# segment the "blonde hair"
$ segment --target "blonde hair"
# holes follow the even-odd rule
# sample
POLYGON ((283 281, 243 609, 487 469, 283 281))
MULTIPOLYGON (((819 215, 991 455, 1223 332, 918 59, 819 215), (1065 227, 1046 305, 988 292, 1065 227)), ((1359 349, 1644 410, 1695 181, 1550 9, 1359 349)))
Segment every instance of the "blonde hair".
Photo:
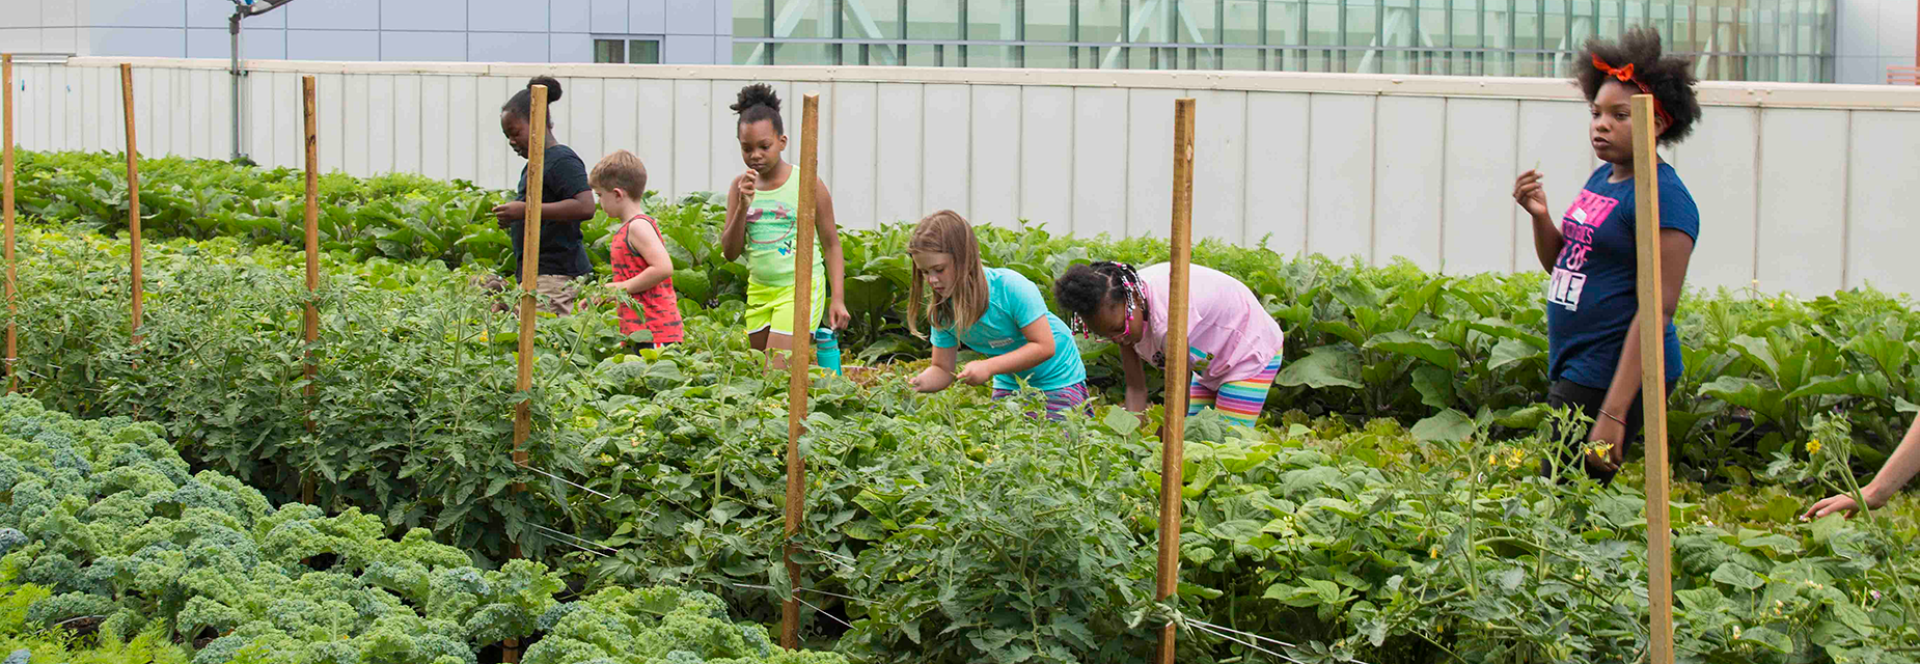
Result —
POLYGON ((595 165, 590 174, 589 179, 590 186, 604 190, 620 189, 626 192, 628 196, 637 200, 644 197, 648 176, 643 162, 634 154, 625 150, 619 150, 606 156, 595 165))
MULTIPOLYGON (((924 309, 931 325, 937 327, 949 327, 959 334, 979 321, 986 311, 988 300, 988 287, 976 237, 969 223, 952 210, 941 210, 926 217, 917 224, 908 243, 908 254, 943 253, 951 257, 951 296, 928 298, 924 309)), ((908 323, 911 333, 918 335, 919 331, 915 322, 926 290, 924 274, 916 263, 910 285, 908 323)))

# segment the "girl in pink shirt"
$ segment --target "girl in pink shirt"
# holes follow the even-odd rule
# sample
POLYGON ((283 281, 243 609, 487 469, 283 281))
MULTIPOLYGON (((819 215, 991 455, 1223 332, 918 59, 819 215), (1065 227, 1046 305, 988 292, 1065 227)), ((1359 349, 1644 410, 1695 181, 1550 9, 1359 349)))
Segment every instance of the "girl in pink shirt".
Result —
MULTIPOLYGON (((1189 416, 1213 406, 1235 424, 1250 426, 1256 422, 1282 361, 1283 332, 1250 289, 1233 277, 1203 266, 1192 265, 1189 279, 1188 349, 1192 377, 1189 390, 1189 416)), ((1101 262, 1071 268, 1054 283, 1055 300, 1070 314, 1073 326, 1083 333, 1107 338, 1120 345, 1127 390, 1126 409, 1139 413, 1148 406, 1142 357, 1164 370, 1170 266, 1164 263, 1137 270, 1123 263, 1101 262)))

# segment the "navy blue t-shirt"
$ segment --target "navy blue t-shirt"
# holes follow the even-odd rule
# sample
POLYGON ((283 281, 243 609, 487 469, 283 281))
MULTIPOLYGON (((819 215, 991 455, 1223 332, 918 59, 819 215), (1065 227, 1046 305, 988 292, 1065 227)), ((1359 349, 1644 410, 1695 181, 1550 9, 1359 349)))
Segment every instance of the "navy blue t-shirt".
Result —
MULTIPOLYGON (((582 222, 561 222, 543 218, 538 259, 539 274, 577 277, 593 272, 583 244, 582 222)), ((555 203, 572 199, 581 193, 591 191, 587 170, 582 159, 567 146, 558 143, 546 146, 541 197, 542 203, 555 203)), ((511 224, 508 230, 512 245, 512 261, 504 272, 516 275, 522 264, 525 224, 523 220, 511 224)), ((516 201, 527 201, 527 167, 523 166, 517 189, 516 201)))
MULTIPOLYGON (((1611 386, 1626 336, 1638 311, 1635 181, 1609 182, 1614 166, 1608 163, 1595 171, 1563 218, 1562 229, 1566 242, 1555 264, 1547 295, 1550 364, 1549 380, 1565 380, 1597 390, 1611 386)), ((1688 190, 1671 167, 1663 163, 1658 166, 1661 228, 1677 230, 1698 241, 1699 211, 1688 190)), ((1670 322, 1664 330, 1666 378, 1670 385, 1682 375, 1683 365, 1676 329, 1670 322)))

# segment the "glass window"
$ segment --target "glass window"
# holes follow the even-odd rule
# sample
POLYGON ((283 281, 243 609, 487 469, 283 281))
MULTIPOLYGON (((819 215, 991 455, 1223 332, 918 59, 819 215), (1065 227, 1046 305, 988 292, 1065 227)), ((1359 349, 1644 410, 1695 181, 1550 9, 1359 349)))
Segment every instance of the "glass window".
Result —
MULTIPOLYGON (((1448 36, 1449 47, 1457 49, 1471 49, 1485 46, 1484 33, 1492 23, 1487 13, 1481 10, 1481 0, 1452 0, 1453 8, 1448 36)), ((1480 55, 1470 51, 1455 51, 1448 56, 1446 73, 1456 75, 1486 75, 1479 69, 1480 55)))
POLYGON ((595 39, 594 44, 594 63, 625 63, 625 43, 618 39, 595 39))
POLYGON ((766 9, 767 3, 763 0, 736 0, 733 4, 733 35, 737 37, 749 38, 769 36, 769 19, 766 9))
MULTIPOLYGON (((905 24, 900 20, 906 8, 905 3, 894 0, 864 0, 858 3, 846 2, 847 14, 845 21, 846 36, 854 38, 894 40, 902 38, 901 32, 905 24)), ((894 45, 878 46, 863 46, 855 50, 856 63, 874 65, 900 65, 901 47, 894 45)))
MULTIPOLYGON (((1381 12, 1384 3, 1378 0, 1371 2, 1361 0, 1357 2, 1349 2, 1346 8, 1346 21, 1341 45, 1345 47, 1338 60, 1344 63, 1338 71, 1349 72, 1363 72, 1362 63, 1366 59, 1367 49, 1381 34, 1384 17, 1381 12)), ((1377 61, 1363 71, 1382 71, 1377 61)))
POLYGON ((652 39, 636 39, 630 41, 628 53, 629 57, 628 62, 632 64, 660 64, 660 41, 652 39))

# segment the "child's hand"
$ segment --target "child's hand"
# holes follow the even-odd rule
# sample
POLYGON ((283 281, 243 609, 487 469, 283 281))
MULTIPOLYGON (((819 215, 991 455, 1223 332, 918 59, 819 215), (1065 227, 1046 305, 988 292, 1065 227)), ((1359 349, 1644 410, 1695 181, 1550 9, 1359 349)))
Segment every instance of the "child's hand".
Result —
POLYGON ((512 201, 494 207, 492 211, 500 228, 505 229, 510 227, 512 223, 524 221, 526 212, 526 203, 522 201, 512 201))
POLYGON ((851 316, 849 311, 843 302, 833 301, 827 313, 827 322, 829 327, 836 330, 844 330, 850 322, 851 316))
POLYGON ((909 379, 909 385, 918 392, 923 393, 939 392, 950 386, 953 381, 952 376, 938 366, 930 366, 925 370, 909 379))
POLYGON ((960 372, 956 375, 956 379, 969 385, 976 386, 984 385, 991 381, 994 375, 985 361, 975 361, 961 368, 960 372))
POLYGON ((753 200, 756 194, 756 189, 757 173, 749 169, 739 180, 736 191, 743 204, 750 204, 753 200))
POLYGON ((1517 178, 1513 193, 1516 203, 1520 205, 1535 218, 1543 218, 1548 217, 1550 213, 1542 182, 1542 175, 1536 170, 1529 170, 1517 178))

